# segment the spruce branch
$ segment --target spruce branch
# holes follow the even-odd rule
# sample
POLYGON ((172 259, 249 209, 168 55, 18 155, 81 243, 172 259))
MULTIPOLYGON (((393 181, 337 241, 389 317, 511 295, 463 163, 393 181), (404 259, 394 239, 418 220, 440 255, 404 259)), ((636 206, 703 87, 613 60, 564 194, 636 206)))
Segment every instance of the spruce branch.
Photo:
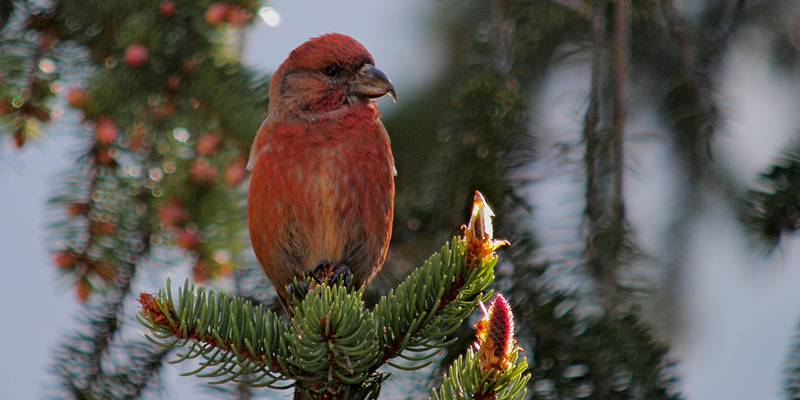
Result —
MULTIPOLYGON (((185 284, 174 300, 169 281, 166 288, 156 295, 140 294, 141 311, 137 318, 151 331, 150 340, 167 348, 188 346, 175 362, 201 357, 200 367, 186 374, 216 379, 211 384, 218 384, 234 380, 250 385, 283 388, 288 386, 285 381, 294 380, 298 391, 320 398, 359 399, 377 395, 387 375, 377 370, 386 363, 405 369, 421 368, 441 348, 449 344, 447 336, 453 333, 487 295, 483 293, 494 277, 493 268, 497 261, 494 251, 508 242, 494 239, 491 223, 492 212, 480 193, 476 193, 472 216, 463 238, 454 238, 397 288, 381 299, 373 311, 365 310, 361 289, 351 294, 343 285, 314 284, 302 300, 296 298, 290 310, 291 320, 287 323, 275 313, 237 297, 216 293, 185 284), (398 356, 412 362, 410 367, 389 362, 398 356), (418 357, 407 353, 422 353, 418 357)), ((505 303, 505 321, 510 321, 510 311, 505 303)))
POLYGON ((514 328, 513 317, 510 306, 503 296, 498 294, 487 311, 480 302, 485 317, 477 323, 477 339, 474 344, 474 349, 470 348, 465 355, 460 356, 451 366, 443 378, 443 383, 439 390, 434 390, 432 398, 438 400, 463 399, 484 400, 507 399, 522 399, 526 393, 525 386, 531 375, 524 374, 528 365, 524 358, 519 359, 519 349, 514 338, 514 328))
POLYGON ((769 169, 761 174, 758 179, 758 188, 751 189, 741 201, 739 215, 744 224, 758 239, 766 251, 771 251, 775 249, 781 240, 800 230, 800 140, 783 151, 783 155, 778 158, 769 169))
POLYGON ((613 2, 613 18, 607 19, 605 15, 610 3, 603 0, 595 0, 592 5, 590 17, 591 38, 591 79, 588 106, 584 117, 583 140, 585 146, 584 163, 586 172, 584 221, 586 225, 585 242, 585 261, 587 271, 595 280, 604 299, 611 300, 616 296, 620 286, 619 269, 631 260, 637 249, 632 242, 629 225, 625 215, 625 204, 623 196, 624 167, 624 138, 626 118, 625 92, 627 69, 629 65, 630 20, 630 4, 626 1, 613 2), (603 101, 608 97, 611 101, 603 101))
POLYGON ((300 381, 298 388, 304 391, 320 394, 340 392, 339 385, 349 391, 351 386, 358 389, 362 382, 366 382, 373 371, 371 367, 379 356, 380 349, 377 338, 373 313, 364 311, 364 304, 362 300, 362 289, 350 295, 343 285, 338 284, 332 287, 324 285, 314 290, 298 305, 291 308, 292 320, 287 337, 289 353, 288 362, 291 375, 300 381))
POLYGON ((46 55, 52 52, 51 46, 56 38, 53 30, 48 28, 38 6, 25 2, 17 5, 10 3, 5 10, 0 10, 0 19, 6 18, 0 33, 0 87, 0 128, 7 128, 17 147, 22 147, 31 138, 41 136, 44 126, 52 117, 50 104, 53 96, 52 83, 61 78, 60 73, 53 67, 53 63, 49 60, 44 64, 40 63, 46 55))
POLYGON ((587 267, 593 275, 602 276, 597 260, 599 256, 595 243, 595 226, 602 211, 598 183, 598 173, 596 163, 600 150, 600 135, 599 131, 600 121, 601 76, 603 63, 602 52, 605 24, 604 9, 605 1, 595 0, 592 4, 590 17, 591 41, 591 82, 587 108, 584 116, 583 139, 585 146, 584 156, 585 170, 585 205, 584 214, 589 232, 586 236, 585 252, 587 261, 587 267))
MULTIPOLYGON (((110 211, 117 208, 110 205, 122 196, 114 166, 101 164, 97 158, 97 143, 92 139, 87 145, 76 166, 60 177, 60 186, 48 202, 53 209, 66 209, 66 215, 48 226, 59 240, 55 243, 62 248, 54 250, 54 258, 61 275, 72 281, 76 289, 79 301, 85 302, 91 293, 103 286, 110 286, 117 275, 117 265, 123 265, 118 259, 116 250, 110 257, 103 250, 103 243, 107 243, 109 239, 117 241, 126 236, 118 231, 120 214, 110 211)), ((140 213, 131 213, 125 216, 129 221, 130 226, 138 226, 142 223, 140 213)), ((150 247, 148 242, 139 241, 124 247, 131 249, 140 246, 150 247)), ((129 282, 115 285, 121 288, 128 288, 129 282)), ((124 229, 128 234, 136 232, 135 229, 124 229)), ((141 254, 133 257, 139 259, 141 254)))
MULTIPOLYGON (((76 285, 79 298, 87 303, 80 331, 67 337, 56 355, 53 368, 66 395, 78 398, 134 398, 157 378, 166 350, 158 347, 155 355, 125 341, 124 304, 130 299, 130 289, 139 269, 149 263, 168 264, 154 259, 151 248, 179 245, 196 261, 195 276, 210 278, 229 270, 245 246, 241 240, 241 191, 231 190, 244 179, 244 149, 257 125, 265 95, 262 82, 236 62, 217 63, 213 56, 213 27, 201 21, 208 4, 186 4, 166 13, 157 2, 119 3, 113 7, 101 2, 56 1, 48 11, 29 10, 14 27, 15 40, 0 44, 0 64, 19 63, 12 68, 2 68, 4 77, 13 78, 10 105, 14 114, 24 109, 26 96, 36 99, 67 87, 65 101, 82 116, 79 133, 83 148, 73 169, 65 174, 49 204, 67 214, 51 224, 51 241, 61 276, 76 285), (226 134, 218 145, 204 147, 199 143, 205 132, 221 129, 226 134), (145 53, 129 58, 129 48, 146 45, 145 53), (163 206, 178 203, 177 213, 163 206), (12 49, 14 57, 4 57, 6 49, 12 49), (213 105, 202 101, 213 97, 213 105), (57 73, 46 74, 52 66, 57 73)), ((15 115, 8 115, 0 122, 4 123, 15 115)), ((0 98, 8 97, 2 87, 0 98)))
POLYGON ((264 311, 262 306, 253 307, 252 303, 220 293, 215 293, 187 283, 179 290, 177 303, 173 300, 169 280, 166 288, 155 296, 143 293, 138 299, 143 309, 137 317, 154 334, 147 337, 155 343, 167 347, 179 347, 187 343, 192 343, 187 351, 178 355, 178 362, 199 357, 204 359, 199 368, 186 374, 220 379, 211 383, 223 383, 244 375, 258 376, 249 383, 253 384, 266 378, 260 385, 278 388, 286 388, 278 383, 286 378, 288 350, 283 338, 287 328, 278 315, 271 311, 264 311), (217 369, 204 372, 212 367, 217 369))
POLYGON ((731 29, 736 19, 740 14, 745 5, 746 0, 732 0, 725 6, 725 11, 721 16, 716 26, 711 33, 710 38, 711 47, 713 53, 719 53, 721 49, 727 41, 730 35, 731 29))
POLYGON ((613 217, 619 225, 624 225, 625 211, 623 196, 624 156, 624 143, 627 108, 625 99, 626 91, 627 71, 629 64, 630 36, 630 0, 617 0, 614 5, 613 29, 614 33, 614 46, 612 98, 611 133, 614 175, 612 182, 611 209, 613 217))
MULTIPOLYGON (((68 336, 56 354, 53 371, 61 377, 63 389, 79 398, 85 396, 89 398, 117 398, 110 393, 139 393, 152 383, 159 375, 162 360, 166 354, 162 349, 154 349, 141 343, 126 344, 119 336, 123 325, 124 304, 129 294, 137 266, 148 257, 150 248, 150 233, 140 225, 146 218, 146 214, 129 213, 124 229, 116 236, 102 241, 117 251, 111 267, 102 262, 90 260, 87 252, 78 262, 93 266, 95 271, 109 269, 108 287, 91 299, 87 299, 87 307, 81 322, 84 327, 78 333, 68 336), (108 366, 107 360, 115 360, 114 352, 118 348, 127 353, 128 364, 112 363, 113 367, 108 366)), ((79 294, 88 292, 80 290, 90 283, 87 276, 78 281, 79 294)), ((96 252, 100 244, 94 244, 91 252, 96 252)), ((78 269, 89 268, 78 265, 78 269)))
MULTIPOLYGON (((662 4, 662 11, 668 25, 670 34, 674 39, 678 46, 684 70, 686 83, 697 108, 695 117, 699 118, 699 125, 696 133, 701 136, 699 139, 706 142, 707 146, 713 132, 713 128, 716 121, 715 111, 708 97, 707 91, 702 78, 704 72, 702 68, 705 64, 699 64, 696 55, 692 48, 689 34, 685 23, 680 17, 673 0, 665 0, 662 4)), ((690 156, 698 157, 698 153, 690 156)), ((711 60, 710 56, 705 59, 711 60)))
MULTIPOLYGON (((453 342, 443 340, 455 331, 474 308, 478 301, 484 300, 481 294, 494 278, 493 269, 497 261, 494 251, 509 242, 494 240, 491 219, 494 215, 480 192, 476 191, 473 203, 473 211, 463 239, 455 238, 438 253, 430 258, 423 267, 414 272, 401 285, 379 301, 375 311, 379 326, 390 327, 379 336, 383 349, 383 356, 378 367, 390 359, 398 356, 414 361, 426 360, 435 353, 427 351, 447 346, 453 342), (416 359, 402 353, 406 351, 426 353, 416 359)), ((421 368, 428 364, 421 364, 414 368, 421 368)), ((394 367, 403 368, 397 364, 391 363, 394 367)))
MULTIPOLYGON (((465 249, 460 239, 456 238, 444 246, 439 253, 431 257, 424 265, 409 276, 403 283, 380 300, 374 309, 379 326, 388 327, 379 338, 383 354, 380 363, 375 365, 374 370, 392 358, 399 357, 419 361, 430 358, 433 354, 428 351, 449 345, 444 339, 460 326, 461 322, 472 312, 482 290, 486 288, 493 278, 491 270, 496 262, 495 258, 473 268, 467 268, 463 253, 465 249), (406 349, 410 352, 427 353, 416 360, 409 355, 403 354, 406 349)), ((398 368, 404 368, 394 362, 390 364, 398 368)), ((421 368, 428 364, 419 364, 414 368, 421 368)))
POLYGON ((152 332, 151 340, 166 347, 179 347, 189 344, 189 349, 179 355, 178 362, 199 357, 203 359, 199 368, 188 373, 218 379, 210 383, 222 383, 249 375, 258 377, 242 383, 285 389, 285 380, 300 380, 305 391, 321 391, 329 383, 352 385, 375 379, 377 368, 399 356, 418 363, 433 356, 427 350, 436 350, 448 343, 442 340, 455 330, 472 311, 493 277, 492 269, 497 260, 493 255, 468 266, 465 262, 466 246, 461 238, 456 238, 409 277, 405 282, 380 301, 373 312, 364 310, 360 292, 347 294, 343 287, 322 285, 310 292, 303 301, 293 307, 291 324, 285 324, 278 315, 241 299, 186 285, 179 290, 177 301, 172 298, 170 286, 156 295, 142 294, 139 299, 143 309, 138 319, 152 332), (420 359, 405 355, 404 351, 426 352, 420 359))
POLYGON ((434 391, 430 399, 435 400, 520 400, 524 398, 526 393, 525 386, 531 376, 526 373, 527 362, 515 353, 508 361, 516 367, 503 371, 501 375, 496 375, 492 372, 481 371, 479 358, 473 349, 469 349, 465 355, 460 356, 449 368, 443 379, 443 384, 439 389, 434 391))

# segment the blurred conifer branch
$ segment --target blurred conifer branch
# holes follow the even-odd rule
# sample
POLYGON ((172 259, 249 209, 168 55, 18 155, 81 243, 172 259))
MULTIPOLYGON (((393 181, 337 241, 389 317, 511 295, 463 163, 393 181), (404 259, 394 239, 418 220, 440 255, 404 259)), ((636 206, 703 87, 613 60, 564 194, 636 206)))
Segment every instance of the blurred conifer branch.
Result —
MULTIPOLYGON (((487 7, 492 16, 476 23, 476 37, 468 39, 470 51, 454 92, 453 108, 438 133, 444 140, 442 159, 431 168, 429 191, 423 197, 435 204, 454 204, 447 208, 462 209, 464 201, 454 188, 460 186, 479 188, 499 210, 501 236, 513 238, 513 245, 505 251, 508 262, 498 274, 499 287, 507 288, 512 302, 519 307, 518 320, 522 347, 534 354, 528 388, 532 398, 587 395, 596 398, 631 395, 631 387, 643 388, 649 398, 678 398, 665 348, 639 319, 639 311, 627 305, 630 300, 605 303, 602 298, 624 298, 628 291, 641 293, 634 272, 626 269, 640 253, 625 219, 622 195, 623 159, 627 69, 632 67, 633 47, 639 43, 633 27, 649 17, 641 7, 616 7, 617 17, 601 21, 598 35, 591 36, 589 10, 582 14, 563 2, 492 1, 487 7), (529 108, 537 99, 550 64, 576 40, 582 40, 579 50, 595 52, 599 68, 591 84, 597 84, 595 117, 587 111, 588 126, 595 138, 590 145, 584 140, 586 174, 593 174, 586 184, 603 189, 605 206, 593 216, 594 239, 584 254, 566 255, 577 267, 566 269, 540 256, 530 212, 535 200, 523 197, 527 186, 535 182, 523 172, 536 162, 542 150, 535 148, 536 137, 537 115, 529 108), (593 246, 605 254, 608 266, 594 279, 564 274, 589 275, 590 263, 596 267, 601 256, 588 253, 593 246), (614 356, 614 373, 609 373, 606 363, 590 355, 598 351, 614 356), (615 374, 625 377, 624 384, 613 384, 615 374), (631 347, 649 356, 644 363, 631 347), (596 291, 575 290, 586 286, 604 288, 596 291), (584 45, 595 37, 600 43, 584 45), (605 310, 597 311, 598 302, 605 310)), ((463 354, 470 341, 462 339, 454 343, 440 365, 446 366, 463 354)), ((594 1, 598 16, 612 15, 617 2, 594 1)), ((597 194, 586 193, 586 208, 597 206, 597 194)), ((469 337, 463 327, 453 337, 469 337)), ((422 221, 447 217, 440 213, 422 221)), ((576 153, 584 151, 576 144, 576 153)))
POLYGON ((625 214, 625 206, 623 198, 624 154, 626 85, 628 65, 630 4, 626 1, 617 1, 612 4, 604 1, 594 1, 590 12, 591 42, 591 79, 589 101, 584 121, 585 205, 584 213, 587 229, 585 236, 586 271, 595 279, 602 296, 611 302, 616 295, 618 282, 617 271, 635 256, 636 250, 625 214), (613 8, 611 20, 605 17, 607 6, 613 8))
POLYGON ((743 221, 767 251, 774 250, 781 240, 800 230, 800 144, 796 143, 784 150, 784 154, 765 172, 760 175, 757 183, 758 187, 750 190, 743 199, 740 215, 743 221))
POLYGON ((259 6, 257 2, 239 1, 212 3, 165 0, 136 2, 70 1, 54 1, 45 6, 28 1, 4 2, 2 10, 9 18, 2 28, 0 103, 0 135, 21 147, 42 134, 43 123, 67 115, 78 115, 79 125, 73 128, 79 146, 74 167, 61 173, 49 204, 54 213, 49 244, 63 280, 73 285, 86 308, 77 332, 66 337, 51 369, 60 379, 65 398, 136 398, 146 390, 156 391, 165 350, 130 339, 124 328, 129 312, 130 290, 142 266, 173 265, 153 252, 170 252, 193 260, 195 280, 206 280, 227 274, 244 258, 242 191, 238 186, 246 177, 244 166, 251 138, 266 108, 266 77, 258 77, 238 63, 242 30, 252 22, 259 6))

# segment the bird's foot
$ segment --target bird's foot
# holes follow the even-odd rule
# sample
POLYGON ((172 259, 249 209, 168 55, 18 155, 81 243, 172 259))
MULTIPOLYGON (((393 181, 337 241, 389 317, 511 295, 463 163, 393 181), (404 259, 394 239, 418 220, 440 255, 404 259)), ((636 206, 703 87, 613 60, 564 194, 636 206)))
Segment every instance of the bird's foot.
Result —
POLYGON ((347 265, 343 264, 333 264, 326 260, 321 261, 313 271, 307 271, 305 276, 310 276, 318 284, 320 284, 327 281, 330 285, 341 283, 345 286, 349 286, 352 277, 352 273, 347 265))
POLYGON ((296 277, 295 282, 287 286, 289 299, 304 299, 308 292, 315 289, 317 286, 326 282, 330 285, 342 283, 346 288, 351 282, 352 274, 348 266, 344 264, 334 264, 324 260, 316 266, 314 270, 308 270, 300 277, 296 277))
POLYGON ((334 284, 342 283, 345 287, 349 287, 352 279, 352 273, 347 265, 343 264, 336 264, 333 268, 331 273, 329 277, 329 283, 334 284))
POLYGON ((289 299, 295 298, 302 299, 306 296, 310 289, 308 282, 303 279, 297 279, 295 283, 289 284, 287 288, 289 295, 289 299))

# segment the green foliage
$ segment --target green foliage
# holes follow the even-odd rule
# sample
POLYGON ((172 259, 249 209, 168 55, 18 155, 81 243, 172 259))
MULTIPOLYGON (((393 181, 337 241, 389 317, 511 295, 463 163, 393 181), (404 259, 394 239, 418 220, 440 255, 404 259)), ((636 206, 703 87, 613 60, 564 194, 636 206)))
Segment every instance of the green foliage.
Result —
POLYGON ((741 217, 750 230, 754 232, 768 251, 775 248, 782 238, 794 233, 800 229, 800 145, 796 144, 784 150, 784 155, 771 166, 768 171, 760 175, 758 184, 760 188, 750 190, 744 200, 741 210, 741 217))
POLYGON ((279 382, 287 377, 280 373, 288 368, 284 356, 288 353, 286 340, 283 335, 277 333, 286 328, 279 316, 271 311, 265 311, 262 306, 254 306, 248 301, 221 293, 210 292, 201 287, 197 289, 187 283, 178 294, 178 300, 174 303, 168 281, 167 290, 160 292, 158 306, 167 320, 160 323, 140 317, 140 321, 153 331, 153 342, 166 347, 179 347, 190 342, 189 349, 179 355, 178 362, 199 357, 204 359, 199 368, 186 374, 220 379, 212 383, 222 383, 247 375, 259 375, 251 383, 261 382, 260 386, 282 387, 279 382))
POLYGON ((433 389, 432 400, 467 400, 489 398, 507 400, 520 400, 524 398, 526 393, 525 386, 531 376, 524 373, 529 364, 523 359, 518 361, 519 354, 513 355, 510 361, 514 367, 503 371, 499 374, 494 370, 482 371, 480 365, 479 358, 473 350, 469 349, 452 364, 443 378, 443 383, 438 390, 433 389), (496 397, 492 397, 487 394, 496 394, 496 397))
POLYGON ((579 307, 574 298, 558 296, 530 311, 517 314, 521 329, 529 328, 535 332, 537 362, 531 370, 533 389, 541 397, 572 398, 589 397, 598 399, 611 398, 678 399, 680 395, 674 391, 674 379, 667 356, 667 348, 656 341, 647 327, 640 322, 634 311, 597 318, 577 318, 568 306, 579 307))
MULTIPOLYGON (((610 255, 604 277, 587 274, 587 243, 575 243, 576 251, 555 254, 556 260, 545 260, 537 243, 537 233, 532 231, 531 210, 537 199, 522 198, 531 182, 527 169, 541 162, 537 157, 551 150, 562 167, 573 162, 568 153, 587 154, 590 146, 607 157, 600 161, 595 156, 579 167, 548 170, 565 178, 583 183, 589 166, 605 174, 597 185, 609 186, 610 176, 623 173, 608 155, 611 93, 608 79, 601 99, 603 111, 601 142, 564 143, 555 133, 539 131, 540 86, 554 68, 586 60, 591 49, 606 57, 616 46, 610 41, 587 45, 591 39, 588 3, 537 1, 506 2, 480 3, 486 18, 472 21, 474 29, 461 35, 460 47, 470 49, 457 76, 461 79, 451 91, 454 105, 443 121, 438 136, 444 143, 442 153, 429 176, 431 182, 422 198, 431 200, 430 205, 451 204, 446 209, 463 210, 468 201, 456 188, 471 187, 482 189, 500 216, 498 227, 501 236, 511 239, 512 246, 503 253, 510 263, 497 274, 501 285, 519 310, 520 342, 533 356, 529 398, 614 397, 635 398, 641 394, 631 388, 645 388, 646 398, 676 398, 664 344, 657 342, 632 308, 620 315, 615 310, 617 305, 602 304, 602 296, 618 297, 611 302, 635 302, 624 289, 636 278, 634 261, 641 262, 642 251, 636 247, 636 230, 604 209, 595 216, 596 229, 590 233, 582 223, 575 224, 575 238, 591 234, 593 249, 610 255), (536 149, 538 135, 550 135, 564 150, 536 149), (564 378, 579 369, 570 366, 585 366, 586 376, 564 378), (621 387, 615 374, 631 375, 627 386, 621 387), (597 296, 607 280, 616 288, 597 296), (608 369, 610 359, 617 365, 615 372, 608 369), (585 317, 593 309, 593 318, 585 317)), ((653 102, 665 101, 665 112, 677 123, 667 129, 691 129, 680 137, 694 141, 685 147, 704 160, 711 136, 708 126, 714 122, 710 113, 702 114, 697 91, 688 84, 680 52, 676 48, 656 2, 633 3, 630 18, 631 77, 637 76, 633 68, 663 77, 668 91, 677 80, 683 84, 681 104, 664 95, 653 102), (695 119, 677 120, 688 104, 695 119)), ((453 344, 441 365, 445 367, 466 350, 468 339, 453 344)), ((609 19, 603 30, 611 33, 613 2, 597 2, 609 19)), ((424 223, 443 221, 450 215, 435 211, 424 223)), ((650 93, 651 85, 631 87, 630 91, 650 93)), ((587 193, 583 200, 586 207, 597 201, 587 193)), ((466 338, 469 332, 462 328, 453 338, 466 338)), ((586 222, 585 215, 575 215, 575 220, 586 222)), ((441 222, 445 230, 453 223, 441 222)))
MULTIPOLYGON (((493 268, 498 260, 492 259, 475 268, 468 268, 465 263, 463 253, 463 244, 460 239, 453 239, 450 246, 443 247, 440 252, 431 257, 422 267, 410 274, 403 283, 380 300, 374 310, 378 326, 385 327, 378 336, 384 350, 383 359, 399 356, 410 361, 421 361, 431 357, 435 353, 425 353, 448 345, 447 336, 452 334, 475 308, 476 301, 486 300, 490 294, 480 295, 494 278, 493 268), (418 357, 402 354, 406 350, 423 354, 418 357)), ((389 363, 398 368, 408 368, 395 363, 389 363)), ((427 364, 417 364, 412 368, 421 368, 427 364)))
MULTIPOLYGON (((381 382, 389 376, 377 370, 385 363, 404 369, 423 367, 435 352, 448 344, 444 339, 460 326, 480 301, 488 298, 483 292, 492 280, 496 256, 467 265, 464 258, 465 246, 460 238, 454 238, 395 289, 384 297, 372 311, 365 309, 360 290, 350 294, 343 285, 319 285, 291 307, 291 320, 287 323, 276 314, 241 298, 216 293, 185 284, 175 301, 169 285, 155 297, 143 295, 140 321, 153 332, 151 340, 168 348, 189 346, 180 352, 176 362, 201 357, 200 367, 185 374, 215 379, 210 383, 219 384, 234 380, 246 385, 285 388, 288 380, 296 380, 298 390, 315 394, 332 393, 352 399, 378 395, 381 382), (400 365, 388 361, 398 356, 410 361, 410 365, 400 365), (407 352, 422 352, 420 357, 411 357, 407 352)), ((523 385, 524 363, 503 373, 492 386, 500 391, 518 392, 523 385)), ((486 389, 486 374, 477 374, 474 384, 486 389)))
POLYGON ((42 135, 43 122, 65 117, 77 141, 74 166, 58 175, 49 204, 52 212, 48 243, 63 281, 73 286, 86 309, 74 333, 66 335, 56 354, 52 371, 58 377, 63 397, 100 399, 137 398, 149 391, 157 394, 165 350, 128 339, 123 323, 131 287, 141 268, 175 267, 177 259, 190 261, 195 279, 206 280, 226 274, 247 259, 241 182, 247 177, 244 167, 251 140, 266 109, 267 78, 247 70, 238 59, 243 27, 252 21, 258 2, 227 2, 231 16, 244 17, 235 24, 225 21, 213 24, 204 18, 211 1, 200 2, 176 0, 123 1, 65 0, 41 4, 25 1, 3 2, 0 11, 0 72, 0 137, 21 147, 42 135))
POLYGON ((323 285, 305 297, 300 305, 291 308, 292 323, 285 335, 289 352, 283 357, 287 360, 289 373, 303 382, 303 386, 310 388, 325 388, 338 382, 346 386, 350 385, 357 386, 368 379, 373 365, 380 355, 380 351, 373 314, 363 310, 364 306, 360 291, 352 295, 347 294, 347 288, 342 285, 329 286, 323 285))

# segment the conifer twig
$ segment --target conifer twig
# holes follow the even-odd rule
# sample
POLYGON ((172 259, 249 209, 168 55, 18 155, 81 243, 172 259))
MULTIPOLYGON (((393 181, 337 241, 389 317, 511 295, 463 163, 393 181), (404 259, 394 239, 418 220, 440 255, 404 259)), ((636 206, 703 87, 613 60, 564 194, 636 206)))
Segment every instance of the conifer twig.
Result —
POLYGON ((700 71, 694 54, 691 48, 688 34, 685 24, 681 19, 674 4, 674 0, 664 0, 662 4, 662 10, 668 25, 670 33, 677 43, 684 66, 687 82, 690 89, 699 109, 699 113, 702 117, 706 126, 700 128, 701 131, 707 132, 711 129, 710 124, 714 119, 711 106, 706 96, 700 76, 700 71))
POLYGON ((585 208, 584 213, 588 231, 586 235, 585 251, 588 270, 595 276, 600 275, 600 264, 598 251, 595 247, 595 233, 597 229, 598 219, 601 212, 601 200, 598 192, 596 164, 599 152, 600 140, 598 131, 600 122, 600 84, 602 69, 602 48, 604 33, 605 19, 603 13, 604 0, 594 0, 592 4, 590 18, 591 46, 591 81, 587 108, 584 119, 583 141, 585 146, 584 161, 586 171, 585 194, 585 208))
POLYGON ((585 237, 586 270, 595 280, 605 299, 613 299, 616 286, 616 269, 624 260, 627 237, 626 233, 627 227, 623 194, 624 170, 624 140, 626 112, 625 92, 630 40, 629 25, 630 3, 626 0, 620 0, 612 3, 598 0, 592 3, 590 23, 591 41, 591 80, 588 104, 584 120, 583 140, 585 145, 584 162, 586 171, 584 216, 587 230, 585 237), (612 20, 605 20, 605 10, 610 6, 613 11, 612 20))
POLYGON ((280 373, 284 372, 280 363, 271 359, 271 355, 265 352, 250 351, 250 349, 242 348, 237 348, 232 341, 220 337, 209 332, 203 332, 199 328, 185 329, 180 324, 181 319, 177 315, 170 302, 165 302, 151 294, 145 293, 140 293, 138 300, 141 306, 141 313, 148 316, 155 323, 159 325, 168 327, 169 331, 177 338, 186 341, 191 340, 207 344, 219 349, 227 351, 234 352, 239 356, 250 360, 255 363, 264 364, 264 360, 270 361, 268 366, 274 371, 280 373))
POLYGON ((625 98, 626 74, 628 65, 629 39, 629 26, 630 4, 629 0, 617 0, 614 4, 614 55, 612 107, 612 141, 614 160, 612 204, 611 211, 613 215, 614 223, 620 226, 624 224, 625 215, 623 195, 624 160, 624 144, 626 109, 625 98))
POLYGON ((735 0, 728 4, 724 13, 720 18, 717 25, 711 34, 711 38, 710 39, 712 51, 715 54, 719 53, 720 49, 725 45, 730 34, 730 31, 733 23, 744 7, 746 0, 735 0))

